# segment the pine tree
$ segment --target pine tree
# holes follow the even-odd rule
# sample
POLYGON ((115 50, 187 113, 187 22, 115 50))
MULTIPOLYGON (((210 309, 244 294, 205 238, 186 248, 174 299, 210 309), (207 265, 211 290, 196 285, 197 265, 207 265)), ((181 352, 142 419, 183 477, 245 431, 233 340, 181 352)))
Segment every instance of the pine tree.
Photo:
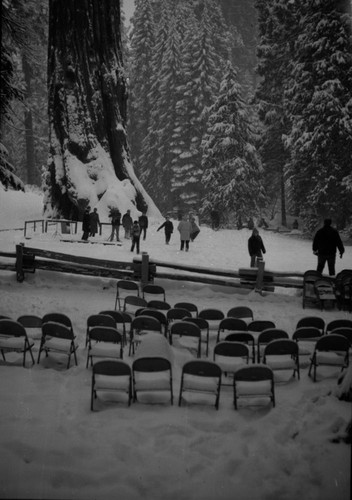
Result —
POLYGON ((351 169, 352 161, 352 70, 351 11, 346 1, 316 0, 312 2, 303 2, 298 4, 299 34, 296 38, 291 82, 286 92, 286 108, 292 116, 292 129, 288 136, 287 143, 291 151, 290 174, 294 198, 310 228, 314 228, 319 219, 329 214, 335 219, 340 227, 344 227, 352 213, 351 169))
POLYGON ((156 34, 156 29, 151 1, 149 0, 136 0, 135 5, 135 12, 131 20, 132 28, 130 36, 130 49, 128 59, 130 63, 129 72, 129 91, 130 89, 128 116, 128 134, 131 153, 131 157, 136 172, 139 173, 143 170, 140 162, 143 143, 147 135, 150 124, 152 104, 151 100, 151 84, 153 80, 153 72, 152 59, 154 51, 156 34))
POLYGON ((259 44, 257 49, 258 61, 257 72, 261 78, 256 91, 255 98, 258 105, 258 116, 262 123, 260 143, 259 147, 264 169, 264 181, 268 198, 275 207, 278 196, 281 201, 281 224, 286 226, 286 174, 290 156, 284 140, 290 129, 290 122, 284 104, 284 92, 290 73, 290 61, 292 50, 292 32, 295 24, 294 5, 281 0, 257 0, 259 31, 259 44))
POLYGON ((207 130, 202 143, 202 149, 203 153, 202 162, 203 173, 202 182, 206 189, 202 207, 202 213, 215 209, 226 215, 234 213, 238 221, 242 221, 257 214, 264 197, 261 185, 261 178, 262 170, 255 146, 255 137, 248 120, 246 105, 241 96, 241 91, 235 71, 229 62, 222 80, 218 97, 215 102, 210 108, 207 123, 207 130))

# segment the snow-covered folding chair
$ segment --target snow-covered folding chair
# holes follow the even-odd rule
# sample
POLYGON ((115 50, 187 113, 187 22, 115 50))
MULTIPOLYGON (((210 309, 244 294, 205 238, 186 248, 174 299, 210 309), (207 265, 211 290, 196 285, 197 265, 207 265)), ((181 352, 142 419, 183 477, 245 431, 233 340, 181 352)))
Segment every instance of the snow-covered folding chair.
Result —
POLYGON ((199 359, 201 356, 201 330, 199 326, 193 323, 186 321, 175 321, 170 325, 169 332, 169 341, 172 346, 173 342, 173 337, 175 336, 179 338, 179 345, 186 348, 195 350, 199 359))
POLYGON ((132 367, 133 383, 133 396, 135 401, 156 403, 165 403, 169 402, 173 405, 173 390, 172 367, 172 354, 170 346, 164 336, 153 333, 148 333, 137 351, 132 367))
POLYGON ((75 341, 75 336, 71 328, 61 323, 58 323, 51 321, 43 323, 42 328, 42 336, 38 356, 38 365, 40 361, 41 353, 44 351, 47 357, 49 353, 54 353, 56 354, 68 356, 67 366, 67 370, 70 366, 71 356, 73 355, 75 360, 75 364, 78 365, 76 353, 78 346, 75 341))
POLYGON ((182 369, 181 382, 179 396, 179 406, 181 406, 182 399, 184 401, 185 392, 194 394, 186 399, 188 403, 204 403, 204 396, 206 395, 208 401, 209 395, 213 398, 215 395, 215 407, 218 411, 220 395, 222 371, 219 365, 215 362, 199 360, 194 360, 184 364, 182 369))
POLYGON ((296 330, 303 327, 311 327, 318 328, 322 336, 325 332, 325 321, 321 317, 315 316, 306 316, 297 321, 296 330))
POLYGON ((32 349, 34 342, 28 339, 27 332, 23 325, 16 321, 9 319, 0 319, 0 350, 4 361, 6 362, 5 353, 12 352, 23 353, 23 367, 25 367, 26 361, 26 355, 28 351, 32 359, 32 364, 35 364, 34 358, 32 353, 32 349))
POLYGON ((42 331, 42 319, 40 316, 34 315, 23 315, 17 318, 17 322, 21 323, 25 328, 28 336, 31 339, 35 340, 39 340, 41 339, 42 331))
POLYGON ((93 314, 95 315, 91 315, 87 318, 86 339, 85 344, 87 347, 89 340, 89 334, 92 328, 99 326, 110 327, 115 329, 116 325, 114 318, 112 316, 103 314, 93 314))
POLYGON ((274 340, 283 339, 289 339, 289 336, 287 332, 281 329, 273 328, 269 328, 262 331, 259 335, 257 341, 257 360, 259 364, 265 348, 268 343, 274 340))
POLYGON ((166 300, 166 296, 165 289, 161 286, 153 284, 146 284, 142 289, 142 296, 146 301, 156 299, 161 300, 165 302, 166 300))
POLYGON ((178 308, 185 309, 189 310, 192 314, 193 317, 198 317, 198 306, 195 304, 191 302, 179 302, 174 305, 174 308, 178 308))
POLYGON ((118 280, 116 284, 115 311, 118 304, 119 310, 123 310, 124 303, 125 297, 129 295, 133 295, 140 296, 139 284, 133 281, 129 280, 118 280))
POLYGON ((317 340, 314 352, 312 356, 308 374, 310 377, 313 368, 313 379, 315 383, 316 381, 317 366, 339 367, 341 371, 349 365, 349 355, 350 341, 345 336, 333 333, 323 336, 317 340))
POLYGON ((251 401, 251 405, 256 406, 268 403, 268 399, 275 408, 275 397, 274 374, 272 369, 266 365, 256 364, 258 365, 249 365, 238 370, 234 374, 234 404, 236 411, 238 408, 238 403, 240 399, 248 401, 251 401))
POLYGON ((317 304, 317 298, 316 293, 314 288, 314 284, 317 280, 322 278, 321 273, 315 270, 309 270, 304 273, 303 278, 303 286, 302 303, 303 309, 305 308, 307 303, 317 304))
POLYGON ((90 329, 88 340, 88 348, 86 366, 88 369, 89 361, 93 364, 97 358, 110 359, 108 358, 123 359, 123 334, 117 331, 115 327, 101 326, 95 326, 90 329))
POLYGON ((223 341, 227 334, 233 333, 237 331, 243 332, 247 331, 247 323, 242 319, 231 317, 227 317, 221 320, 219 324, 217 337, 216 342, 223 341))
POLYGON ((232 374, 240 368, 249 364, 250 353, 248 345, 240 342, 225 341, 221 341, 215 345, 213 353, 213 359, 220 367, 226 377, 228 373, 232 374))
POLYGON ((227 313, 227 317, 231 317, 245 320, 247 323, 252 321, 254 320, 254 316, 253 312, 251 308, 247 306, 236 306, 231 308, 230 308, 227 313))
POLYGON ((288 339, 276 339, 278 340, 273 340, 266 345, 263 356, 263 363, 269 366, 274 371, 293 371, 293 378, 297 374, 298 379, 300 379, 299 350, 298 344, 294 340, 288 339))
POLYGON ((116 395, 122 396, 122 401, 127 399, 128 405, 130 405, 132 396, 132 374, 131 369, 127 363, 119 360, 105 360, 103 361, 99 361, 93 365, 92 373, 91 394, 91 411, 94 411, 94 401, 97 397, 97 393, 100 392, 105 393, 106 397, 110 396, 110 400, 113 393, 116 398, 116 395))
POLYGON ((328 302, 333 308, 335 305, 337 300, 335 294, 333 284, 331 280, 326 278, 322 278, 314 281, 314 288, 318 302, 319 302, 321 310, 325 309, 328 302))

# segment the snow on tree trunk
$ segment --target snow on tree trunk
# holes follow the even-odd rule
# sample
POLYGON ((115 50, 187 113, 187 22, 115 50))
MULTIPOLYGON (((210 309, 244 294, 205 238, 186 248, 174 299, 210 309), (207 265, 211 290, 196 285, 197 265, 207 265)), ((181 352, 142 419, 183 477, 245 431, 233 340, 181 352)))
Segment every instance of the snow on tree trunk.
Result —
POLYGON ((49 25, 48 80, 49 104, 49 151, 48 166, 44 179, 45 201, 45 214, 75 219, 80 218, 86 206, 97 207, 100 214, 105 215, 111 207, 118 207, 121 212, 131 209, 132 216, 138 216, 138 211, 147 210, 149 215, 160 213, 135 176, 130 160, 125 128, 127 95, 121 48, 120 25, 120 0, 82 0, 78 2, 65 2, 58 0, 50 0, 49 25))

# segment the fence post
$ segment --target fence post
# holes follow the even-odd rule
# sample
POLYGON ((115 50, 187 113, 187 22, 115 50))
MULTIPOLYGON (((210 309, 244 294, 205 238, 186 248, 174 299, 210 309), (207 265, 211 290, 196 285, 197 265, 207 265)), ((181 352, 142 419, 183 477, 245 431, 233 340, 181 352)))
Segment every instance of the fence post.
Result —
POLYGON ((265 262, 261 259, 258 258, 257 261, 257 265, 258 269, 256 283, 255 291, 259 293, 262 293, 263 283, 264 278, 264 274, 265 262))
POLYGON ((148 284, 149 278, 149 256, 147 252, 142 252, 141 271, 141 283, 142 287, 147 284, 148 284))
POLYGON ((24 278, 23 265, 23 249, 24 245, 22 244, 18 244, 20 245, 16 245, 16 273, 17 281, 22 282, 23 282, 24 278))

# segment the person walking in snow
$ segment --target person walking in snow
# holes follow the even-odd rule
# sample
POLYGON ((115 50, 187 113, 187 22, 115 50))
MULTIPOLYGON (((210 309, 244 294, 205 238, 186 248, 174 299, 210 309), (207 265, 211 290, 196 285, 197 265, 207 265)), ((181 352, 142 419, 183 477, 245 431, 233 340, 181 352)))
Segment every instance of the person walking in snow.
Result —
POLYGON ((339 250, 340 254, 341 259, 345 250, 345 249, 337 229, 331 227, 332 221, 330 218, 324 220, 324 226, 316 232, 313 242, 313 253, 318 256, 317 271, 322 273, 327 261, 330 276, 334 276, 335 274, 336 251, 339 250))
POLYGON ((83 215, 82 227, 83 233, 82 240, 83 240, 87 241, 90 233, 90 214, 89 207, 87 207, 83 215))
POLYGON ((98 227, 100 227, 100 220, 99 215, 97 211, 97 208, 94 208, 93 212, 90 213, 90 236, 94 237, 95 235, 98 231, 98 227))
POLYGON ((248 248, 249 254, 251 258, 250 265, 251 268, 255 267, 256 259, 258 258, 262 258, 262 254, 266 252, 262 239, 259 234, 258 228, 254 228, 251 236, 248 240, 248 248))
POLYGON ((124 234, 125 239, 130 239, 131 234, 131 230, 133 223, 133 222, 132 218, 130 214, 130 210, 126 210, 128 211, 123 215, 122 220, 122 224, 124 228, 125 232, 125 236, 124 234))
POLYGON ((135 220, 131 229, 131 235, 132 239, 131 252, 133 252, 135 247, 136 247, 136 251, 138 255, 140 251, 140 240, 141 230, 138 222, 136 219, 136 222, 135 220))
POLYGON ((143 234, 143 240, 145 240, 148 226, 148 218, 146 214, 146 212, 143 212, 141 216, 139 218, 139 225, 141 230, 141 234, 143 234))
POLYGON ((112 231, 109 240, 111 243, 114 239, 114 235, 116 234, 116 241, 120 241, 119 238, 119 233, 121 222, 121 215, 120 211, 116 208, 110 210, 109 218, 110 217, 111 217, 112 231))
POLYGON ((191 237, 192 225, 190 221, 189 220, 188 221, 186 216, 184 216, 182 220, 179 223, 177 228, 180 233, 181 244, 180 249, 182 252, 185 249, 187 252, 189 249, 189 242, 191 237))
POLYGON ((163 228, 164 228, 165 236, 165 244, 169 244, 174 228, 172 221, 171 221, 169 216, 166 216, 166 219, 163 224, 161 224, 159 228, 158 227, 157 232, 163 228))

